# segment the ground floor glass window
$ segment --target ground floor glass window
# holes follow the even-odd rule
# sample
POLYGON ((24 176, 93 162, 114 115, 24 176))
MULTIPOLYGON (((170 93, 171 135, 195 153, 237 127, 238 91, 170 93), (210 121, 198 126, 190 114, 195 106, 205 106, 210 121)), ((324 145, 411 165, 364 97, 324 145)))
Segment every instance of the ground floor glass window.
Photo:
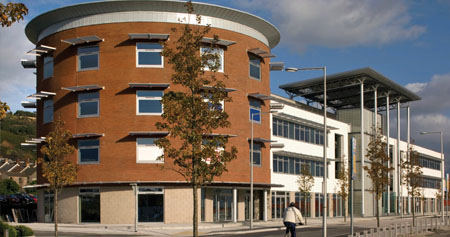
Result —
POLYGON ((287 192, 272 192, 272 219, 278 219, 283 218, 284 209, 285 209, 290 202, 289 193, 287 192))
POLYGON ((138 200, 138 222, 164 222, 164 193, 163 188, 153 187, 139 187, 138 200))
POLYGON ((300 207, 299 208, 302 214, 302 216, 306 217, 310 217, 311 215, 311 197, 310 193, 305 194, 296 192, 295 195, 295 199, 296 207, 300 207), (306 203, 305 200, 305 195, 306 197, 306 203))
POLYGON ((44 191, 44 222, 53 222, 54 220, 54 214, 53 210, 54 206, 54 195, 52 192, 48 191, 44 191))
POLYGON ((80 222, 90 222, 99 223, 100 221, 100 195, 99 188, 82 188, 79 190, 80 212, 80 222))
POLYGON ((214 213, 213 219, 215 222, 224 221, 232 221, 233 213, 233 197, 232 190, 230 189, 217 189, 215 195, 214 194, 213 211, 213 215, 214 213))

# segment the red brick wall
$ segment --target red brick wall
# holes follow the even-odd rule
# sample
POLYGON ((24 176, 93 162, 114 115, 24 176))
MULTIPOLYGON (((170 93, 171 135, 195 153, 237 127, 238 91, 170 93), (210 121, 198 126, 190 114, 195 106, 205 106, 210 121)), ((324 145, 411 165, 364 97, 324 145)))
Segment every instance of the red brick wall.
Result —
MULTIPOLYGON (((104 137, 100 138, 100 164, 80 165, 79 170, 78 182, 145 181, 168 181, 183 180, 181 176, 172 171, 162 170, 155 164, 136 164, 136 143, 134 138, 127 137, 130 131, 156 131, 155 122, 161 121, 161 116, 136 116, 136 90, 128 88, 128 82, 143 83, 170 83, 171 67, 165 59, 164 68, 136 68, 136 54, 135 41, 129 40, 128 33, 156 33, 171 34, 169 41, 176 42, 176 35, 169 29, 181 25, 165 23, 117 23, 82 27, 56 33, 45 38, 38 43, 58 48, 54 53, 54 77, 42 80, 42 61, 38 59, 38 76, 37 90, 57 92, 54 98, 55 120, 59 115, 72 133, 105 133, 104 137), (105 39, 100 44, 100 68, 96 70, 77 72, 77 47, 61 42, 61 39, 95 35, 105 39), (106 87, 100 91, 100 116, 93 118, 77 118, 77 95, 60 88, 81 85, 91 85, 91 83, 106 87)), ((254 92, 270 95, 269 66, 269 59, 265 59, 261 65, 262 81, 249 78, 249 62, 247 50, 254 48, 260 48, 269 51, 268 47, 258 40, 242 34, 220 29, 212 29, 209 36, 218 35, 220 38, 238 42, 224 50, 224 72, 229 77, 225 82, 226 87, 239 89, 229 94, 234 101, 225 104, 225 109, 230 117, 231 127, 218 132, 238 135, 230 139, 229 146, 235 146, 238 150, 238 158, 228 165, 229 171, 216 180, 231 182, 249 182, 249 138, 251 134, 251 124, 249 120, 249 101, 247 95, 254 92)), ((270 183, 270 174, 269 143, 262 148, 262 166, 254 168, 254 183, 270 183)), ((254 137, 270 138, 269 123, 269 114, 263 114, 261 124, 254 125, 254 137)), ((42 101, 38 105, 38 136, 45 136, 49 130, 49 125, 42 125, 42 101)), ((263 103, 262 111, 269 111, 269 100, 263 103)), ((77 162, 77 151, 69 157, 73 162, 77 162)), ((178 90, 176 86, 172 85, 166 90, 178 90)))

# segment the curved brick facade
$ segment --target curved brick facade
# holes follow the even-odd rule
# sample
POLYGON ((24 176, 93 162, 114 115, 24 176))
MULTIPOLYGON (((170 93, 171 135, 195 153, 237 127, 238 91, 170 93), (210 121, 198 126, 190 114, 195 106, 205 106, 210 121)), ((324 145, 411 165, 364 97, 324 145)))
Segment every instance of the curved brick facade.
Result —
MULTIPOLYGON (((103 24, 83 25, 62 30, 57 30, 39 40, 37 45, 45 45, 57 48, 53 53, 53 76, 44 80, 44 55, 37 57, 37 92, 44 91, 57 93, 52 97, 55 120, 60 117, 73 134, 95 133, 104 135, 98 138, 99 144, 99 162, 92 164, 79 164, 77 183, 62 196, 61 209, 61 221, 75 223, 82 222, 76 203, 82 199, 80 189, 84 187, 94 187, 99 189, 101 208, 100 223, 133 223, 135 210, 133 204, 134 195, 130 184, 137 182, 141 185, 162 187, 164 195, 164 222, 188 222, 192 214, 184 216, 171 215, 171 209, 167 202, 182 202, 176 198, 183 193, 192 194, 186 186, 173 186, 185 179, 171 170, 161 170, 158 164, 137 163, 136 136, 130 136, 131 131, 157 131, 155 123, 162 120, 159 115, 138 115, 136 91, 141 89, 131 88, 128 83, 166 83, 171 85, 165 91, 181 89, 170 82, 172 69, 165 58, 163 68, 142 68, 136 66, 136 42, 148 42, 148 40, 131 40, 128 33, 146 33, 169 34, 169 44, 176 41, 179 33, 172 33, 171 28, 184 26, 180 24, 167 22, 119 22, 114 22, 103 24), (99 91, 99 114, 95 117, 78 118, 78 92, 71 92, 62 88, 97 84, 105 88, 99 91), (94 70, 78 71, 77 48, 96 44, 99 48, 99 68, 94 70), (76 45, 70 45, 62 40, 93 35, 103 38, 101 42, 76 45)), ((219 77, 223 77, 227 88, 234 88, 238 90, 228 93, 233 102, 225 103, 225 110, 229 115, 231 127, 216 132, 237 135, 229 140, 229 146, 235 146, 238 150, 238 157, 228 165, 228 171, 214 181, 222 183, 215 185, 234 189, 238 196, 237 208, 241 211, 236 214, 236 219, 244 219, 244 197, 250 179, 249 148, 248 138, 251 134, 251 123, 249 119, 250 94, 254 93, 270 95, 269 58, 260 57, 261 81, 249 77, 249 50, 257 48, 270 52, 269 45, 249 35, 221 28, 215 28, 213 23, 212 29, 207 38, 217 34, 222 39, 237 43, 224 48, 224 73, 217 73, 219 77)), ((254 182, 258 188, 267 190, 270 186, 270 145, 267 143, 261 147, 261 165, 254 168, 254 182)), ((45 98, 37 102, 37 111, 38 137, 46 136, 50 128, 50 123, 43 123, 45 98)), ((261 123, 254 124, 254 137, 270 138, 269 114, 262 114, 261 123)), ((203 206, 207 212, 203 218, 205 222, 216 220, 213 212, 214 191, 205 191, 203 206)), ((40 220, 44 220, 46 200, 40 199, 39 214, 40 220)), ((269 111, 269 100, 261 100, 261 112, 269 111)), ((73 163, 79 163, 79 151, 68 157, 73 163)), ((38 183, 45 183, 42 177, 38 174, 38 183)), ((48 26, 43 32, 47 32, 54 26, 48 26)), ((138 14, 156 14, 151 11, 138 14)), ((185 205, 192 205, 192 201, 186 201, 185 205)), ((31 31, 32 21, 26 31, 31 31)), ((60 10, 61 14, 71 8, 60 10)), ((77 147, 77 138, 72 142, 77 147)), ((246 22, 233 22, 238 25, 246 22)))

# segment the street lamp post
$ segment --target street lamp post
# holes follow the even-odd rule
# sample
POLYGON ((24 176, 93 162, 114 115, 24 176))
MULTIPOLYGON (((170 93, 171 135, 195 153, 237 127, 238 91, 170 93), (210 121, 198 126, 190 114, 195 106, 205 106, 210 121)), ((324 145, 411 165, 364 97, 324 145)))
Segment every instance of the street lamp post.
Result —
POLYGON ((250 151, 251 149, 250 156, 250 211, 249 215, 250 219, 250 229, 253 229, 253 170, 254 162, 253 157, 254 151, 253 153, 254 133, 254 118, 255 114, 260 116, 260 121, 262 118, 261 114, 272 113, 276 112, 276 110, 281 109, 285 106, 281 104, 273 108, 275 110, 271 110, 268 112, 251 113, 251 144, 250 151))
POLYGON ((441 152, 441 206, 442 218, 442 222, 444 222, 444 182, 444 163, 443 144, 443 132, 441 131, 438 131, 434 132, 421 132, 419 133, 423 135, 430 134, 440 134, 441 152))
POLYGON ((327 150, 327 95, 326 90, 327 92, 326 81, 326 66, 321 67, 307 68, 293 68, 295 67, 286 68, 285 71, 292 72, 312 70, 323 70, 323 97, 324 125, 324 133, 323 156, 324 169, 323 180, 323 192, 324 200, 323 211, 322 236, 325 237, 327 236, 327 208, 328 199, 327 194, 327 160, 326 156, 327 150))

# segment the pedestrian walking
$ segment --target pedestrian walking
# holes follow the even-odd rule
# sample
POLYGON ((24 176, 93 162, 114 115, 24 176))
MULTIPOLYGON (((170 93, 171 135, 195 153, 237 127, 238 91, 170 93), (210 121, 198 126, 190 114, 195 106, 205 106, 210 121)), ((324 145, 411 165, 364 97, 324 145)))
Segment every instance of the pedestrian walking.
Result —
POLYGON ((304 224, 304 221, 301 212, 295 207, 295 203, 291 202, 284 212, 284 216, 283 220, 284 224, 286 227, 286 232, 285 237, 288 237, 290 232, 292 237, 296 237, 296 224, 298 223, 302 225, 304 224))

